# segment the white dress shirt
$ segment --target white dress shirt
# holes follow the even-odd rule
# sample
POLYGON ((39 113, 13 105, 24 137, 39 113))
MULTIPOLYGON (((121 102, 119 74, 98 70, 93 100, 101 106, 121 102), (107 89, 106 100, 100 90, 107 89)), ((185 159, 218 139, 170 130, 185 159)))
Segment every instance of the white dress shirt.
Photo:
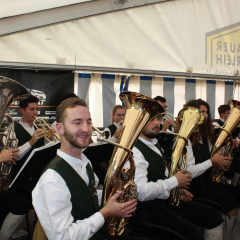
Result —
MULTIPOLYGON (((84 240, 91 238, 104 224, 104 216, 99 212, 97 212, 88 218, 74 222, 74 219, 71 213, 72 208, 71 195, 65 182, 61 176, 55 171, 49 168, 41 177, 32 193, 33 205, 43 228, 49 240, 75 239, 84 240)), ((57 155, 62 158, 71 165, 84 181, 88 184, 89 180, 86 169, 87 164, 90 163, 86 156, 82 153, 80 159, 75 158, 57 149, 57 155)), ((102 191, 98 190, 99 205, 101 201, 102 191)), ((96 186, 99 182, 97 177, 94 173, 96 186)))
POLYGON ((201 163, 197 164, 195 164, 195 158, 193 154, 192 145, 191 141, 189 139, 188 141, 188 145, 186 146, 187 152, 187 169, 192 175, 192 179, 197 177, 201 175, 207 170, 211 167, 212 167, 212 163, 209 159, 201 163))
MULTIPOLYGON (((135 147, 133 147, 133 156, 135 164, 135 175, 134 182, 135 182, 137 186, 138 196, 138 200, 141 201, 145 201, 157 199, 165 199, 169 197, 170 193, 171 190, 178 186, 178 182, 175 176, 164 180, 159 179, 157 182, 148 182, 148 173, 147 169, 149 165, 149 164, 145 159, 141 152, 135 147)), ((152 139, 152 141, 150 142, 146 140, 141 137, 139 137, 140 140, 158 154, 161 155, 161 154, 158 148, 154 146, 157 143, 157 139, 152 139)), ((168 173, 168 172, 167 168, 166 169, 165 174, 167 177, 168 173)), ((128 162, 125 167, 129 167, 128 162)))
MULTIPOLYGON (((105 128, 104 131, 105 133, 105 131, 108 132, 109 132, 109 137, 107 138, 108 140, 113 142, 117 142, 117 139, 113 136, 111 136, 111 132, 109 128, 105 128)), ((120 126, 120 124, 115 122, 113 123, 118 129, 120 126)))

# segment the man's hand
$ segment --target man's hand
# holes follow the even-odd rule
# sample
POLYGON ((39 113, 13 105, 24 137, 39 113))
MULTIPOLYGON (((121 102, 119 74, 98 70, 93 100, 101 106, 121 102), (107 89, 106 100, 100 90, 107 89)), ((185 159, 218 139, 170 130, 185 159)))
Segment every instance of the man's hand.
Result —
POLYGON ((211 161, 213 165, 217 165, 221 167, 223 170, 227 170, 225 168, 226 166, 230 166, 232 161, 232 158, 228 157, 221 156, 222 152, 221 151, 215 154, 214 155, 210 160, 211 161))
POLYGON ((113 136, 115 139, 118 139, 120 132, 122 127, 120 126, 121 127, 117 128, 113 136))
POLYGON ((169 119, 167 119, 163 122, 163 126, 161 130, 161 131, 165 131, 169 128, 172 123, 173 122, 169 119))
POLYGON ((19 150, 19 149, 7 149, 3 150, 0 154, 0 163, 10 163, 14 165, 16 165, 15 161, 16 161, 19 156, 17 153, 19 150))
POLYGON ((177 117, 176 116, 175 121, 174 133, 178 133, 181 125, 177 117))
POLYGON ((115 195, 110 198, 105 207, 103 207, 100 211, 100 212, 103 216, 105 220, 110 217, 124 217, 128 218, 131 217, 133 212, 137 209, 136 207, 137 203, 137 199, 124 203, 118 203, 117 200, 121 195, 123 193, 116 193, 115 195))
POLYGON ((184 170, 182 170, 178 171, 174 176, 177 178, 178 184, 178 186, 182 188, 186 188, 187 189, 189 187, 191 180, 192 182, 191 178, 191 174, 186 174, 185 175, 184 170))
POLYGON ((188 191, 184 189, 183 188, 181 194, 180 199, 184 202, 188 202, 192 201, 193 195, 188 191))
POLYGON ((236 139, 232 139, 233 145, 234 143, 234 148, 238 148, 239 144, 239 139, 237 137, 236 139))
POLYGON ((40 138, 44 137, 45 133, 44 130, 39 128, 39 129, 36 130, 33 135, 29 142, 30 146, 33 146, 40 138))

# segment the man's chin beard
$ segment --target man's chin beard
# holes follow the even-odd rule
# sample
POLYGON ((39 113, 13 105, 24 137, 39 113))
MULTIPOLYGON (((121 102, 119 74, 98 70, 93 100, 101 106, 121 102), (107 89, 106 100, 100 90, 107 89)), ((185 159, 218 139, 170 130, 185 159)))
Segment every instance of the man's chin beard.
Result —
POLYGON ((70 135, 66 130, 64 133, 65 140, 66 139, 73 147, 78 148, 80 149, 85 148, 89 145, 89 137, 87 142, 86 140, 86 143, 82 142, 84 143, 79 143, 76 138, 73 138, 72 135, 70 135))
POLYGON ((76 141, 72 140, 68 140, 68 141, 73 147, 81 149, 84 148, 88 147, 89 144, 88 143, 84 144, 80 144, 76 141))
POLYGON ((148 138, 153 139, 158 137, 158 133, 151 133, 147 134, 143 134, 148 138))

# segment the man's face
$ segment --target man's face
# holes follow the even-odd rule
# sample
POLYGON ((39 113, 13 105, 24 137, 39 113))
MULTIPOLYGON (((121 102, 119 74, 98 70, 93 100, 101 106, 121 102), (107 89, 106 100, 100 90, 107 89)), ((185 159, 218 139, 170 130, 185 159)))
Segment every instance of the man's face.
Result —
POLYGON ((167 106, 166 102, 162 102, 158 100, 157 102, 164 108, 164 109, 166 113, 167 106))
POLYGON ((226 121, 230 113, 230 110, 226 110, 228 111, 224 111, 226 112, 221 114, 221 118, 225 121, 226 121))
POLYGON ((38 113, 38 104, 36 103, 30 103, 27 105, 29 106, 25 108, 27 109, 20 108, 20 111, 22 115, 22 120, 23 118, 24 122, 31 123, 34 121, 38 113))
POLYGON ((89 144, 92 132, 92 126, 91 124, 92 120, 88 108, 83 106, 77 106, 73 108, 67 108, 66 111, 66 116, 63 125, 63 134, 67 142, 69 142, 71 146, 75 147, 76 148, 86 148, 89 144))
POLYGON ((152 139, 157 137, 159 133, 160 127, 160 118, 156 117, 156 118, 151 119, 147 124, 142 132, 142 134, 145 139, 150 141, 152 139))
POLYGON ((114 121, 114 122, 118 123, 122 120, 124 119, 125 115, 125 109, 120 109, 122 108, 118 109, 117 109, 115 113, 116 114, 112 114, 114 121))

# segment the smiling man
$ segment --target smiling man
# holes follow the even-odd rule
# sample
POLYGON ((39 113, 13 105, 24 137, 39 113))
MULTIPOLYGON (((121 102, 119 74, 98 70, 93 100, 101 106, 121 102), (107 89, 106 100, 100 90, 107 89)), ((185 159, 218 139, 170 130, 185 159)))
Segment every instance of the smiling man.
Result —
POLYGON ((56 156, 47 167, 33 191, 33 204, 41 224, 49 240, 64 239, 103 239, 101 228, 108 217, 131 217, 136 208, 137 202, 134 200, 124 203, 119 203, 115 200, 122 194, 117 192, 101 210, 99 208, 101 201, 102 192, 96 189, 98 183, 98 179, 92 170, 91 164, 87 158, 82 152, 82 149, 87 147, 92 133, 91 117, 85 101, 77 98, 70 98, 65 100, 58 106, 56 111, 57 121, 56 127, 61 137, 61 146, 56 156))

